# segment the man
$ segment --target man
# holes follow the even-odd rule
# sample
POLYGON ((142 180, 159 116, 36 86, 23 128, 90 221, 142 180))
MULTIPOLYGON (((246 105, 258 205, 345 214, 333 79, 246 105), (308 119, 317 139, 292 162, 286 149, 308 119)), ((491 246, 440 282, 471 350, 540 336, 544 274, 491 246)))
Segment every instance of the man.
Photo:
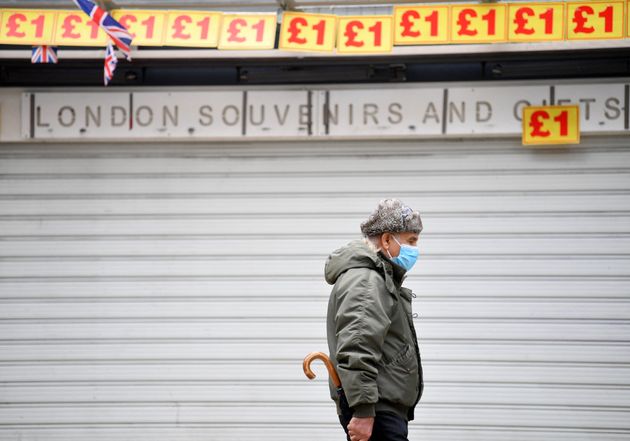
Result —
POLYGON ((422 395, 423 383, 420 357, 411 309, 412 291, 401 286, 405 275, 414 265, 418 256, 417 244, 422 227, 420 215, 397 199, 388 199, 380 202, 377 208, 360 227, 365 239, 352 242, 332 253, 327 260, 325 270, 326 281, 333 286, 329 302, 327 321, 327 332, 330 357, 339 375, 347 402, 340 400, 335 388, 331 383, 331 396, 336 401, 339 418, 349 441, 407 441, 408 421, 413 419, 414 409, 422 395))

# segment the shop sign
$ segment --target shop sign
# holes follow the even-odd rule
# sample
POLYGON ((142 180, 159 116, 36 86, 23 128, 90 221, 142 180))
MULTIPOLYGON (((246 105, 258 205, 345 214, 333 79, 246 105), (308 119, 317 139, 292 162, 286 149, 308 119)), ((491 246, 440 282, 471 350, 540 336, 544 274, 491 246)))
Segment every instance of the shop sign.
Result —
POLYGON ((138 10, 112 10, 112 17, 116 20, 129 31, 133 39, 134 45, 141 46, 162 46, 165 39, 164 29, 167 21, 168 13, 164 11, 138 10))
POLYGON ((573 128, 573 114, 567 114, 568 126, 561 126, 563 115, 553 113, 555 108, 541 109, 549 114, 527 114, 523 122, 523 109, 533 106, 574 106, 579 109, 579 126, 581 134, 614 133, 630 134, 629 108, 630 83, 518 84, 508 82, 471 87, 401 86, 309 88, 270 88, 250 90, 230 90, 222 89, 121 92, 36 92, 23 94, 22 133, 24 139, 157 139, 166 138, 189 139, 296 138, 328 138, 522 136, 524 126, 540 125, 533 138, 556 139, 550 134, 564 132, 563 127, 573 128))
POLYGON ((84 13, 78 10, 71 11, 59 11, 57 17, 54 35, 53 44, 59 46, 79 46, 83 45, 88 46, 94 45, 105 46, 107 42, 107 37, 104 31, 84 13))
POLYGON ((569 144, 578 144, 580 139, 579 116, 579 106, 574 105, 572 106, 528 106, 523 109, 523 126, 522 141, 524 145, 546 145, 569 144))
POLYGON ((448 5, 420 5, 418 6, 396 6, 394 9, 394 20, 396 24, 396 30, 394 40, 396 45, 442 44, 450 42, 449 23, 450 11, 448 5))
POLYGON ((254 14, 250 15, 242 14, 231 14, 223 16, 218 47, 220 49, 236 50, 253 49, 274 49, 276 33, 276 14, 254 14))
POLYGON ((332 52, 334 50, 337 36, 336 28, 337 22, 337 17, 333 15, 315 14, 309 14, 288 12, 283 14, 282 28, 280 33, 279 48, 284 50, 332 52))
POLYGON ((509 41, 514 42, 531 42, 558 41, 563 39, 565 34, 564 3, 543 3, 539 4, 524 5, 522 4, 509 4, 508 15, 509 32, 508 37, 509 41))
POLYGON ((338 33, 337 38, 337 52, 341 54, 364 53, 376 53, 391 52, 393 45, 393 20, 391 16, 346 16, 339 19, 338 33))

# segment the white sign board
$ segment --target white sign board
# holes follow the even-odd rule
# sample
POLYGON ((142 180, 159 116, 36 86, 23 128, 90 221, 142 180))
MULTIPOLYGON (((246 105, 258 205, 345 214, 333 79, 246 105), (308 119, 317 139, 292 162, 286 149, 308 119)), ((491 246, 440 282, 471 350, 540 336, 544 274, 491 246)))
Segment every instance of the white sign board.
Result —
POLYGON ((626 88, 625 84, 611 84, 604 87, 600 85, 591 84, 587 85, 563 85, 555 87, 555 104, 560 105, 576 104, 580 106, 580 113, 581 117, 580 126, 582 132, 615 131, 627 130, 627 113, 624 119, 624 115, 628 108, 626 88))
POLYGON ((321 118, 324 123, 319 128, 318 134, 322 135, 355 137, 364 136, 440 135, 442 131, 443 90, 435 88, 412 88, 408 89, 344 90, 335 90, 320 93, 320 103, 324 103, 320 109, 321 118))
POLYGON ((123 140, 172 138, 181 139, 337 138, 414 137, 514 135, 520 137, 522 108, 530 105, 579 104, 582 133, 630 133, 629 98, 630 81, 597 84, 575 84, 517 85, 510 83, 478 83, 473 87, 398 86, 374 85, 373 89, 359 88, 321 88, 246 90, 226 90, 123 92, 37 92, 23 94, 22 135, 24 139, 44 140, 65 139, 119 139, 123 140))
POLYGON ((446 114, 446 126, 449 134, 467 135, 484 134, 495 134, 508 135, 521 133, 522 128, 521 123, 522 108, 531 105, 548 105, 550 100, 550 88, 546 86, 520 86, 512 92, 505 87, 452 88, 448 90, 448 96, 446 114))

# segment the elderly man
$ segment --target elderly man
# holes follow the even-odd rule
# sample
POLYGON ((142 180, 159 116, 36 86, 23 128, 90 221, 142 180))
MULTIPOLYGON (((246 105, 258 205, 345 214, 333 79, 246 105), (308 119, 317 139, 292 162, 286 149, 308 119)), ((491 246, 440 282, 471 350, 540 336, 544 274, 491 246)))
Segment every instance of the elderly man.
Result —
POLYGON ((335 388, 331 386, 331 395, 336 402, 340 421, 350 441, 407 441, 408 421, 413 419, 414 409, 422 395, 423 385, 422 368, 411 308, 412 291, 402 286, 405 275, 414 265, 418 256, 417 244, 422 227, 420 215, 397 199, 387 199, 380 202, 377 208, 360 227, 365 239, 352 242, 332 253, 327 260, 325 270, 326 281, 334 286, 330 296, 327 320, 327 332, 330 357, 340 377, 346 400, 340 400, 335 388))

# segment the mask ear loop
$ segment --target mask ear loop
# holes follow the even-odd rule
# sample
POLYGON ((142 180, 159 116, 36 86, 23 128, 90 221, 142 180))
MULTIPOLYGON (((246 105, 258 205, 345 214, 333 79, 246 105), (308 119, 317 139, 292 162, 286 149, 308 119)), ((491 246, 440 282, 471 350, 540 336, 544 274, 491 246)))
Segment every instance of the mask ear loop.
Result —
MULTIPOLYGON (((401 248, 402 246, 399 241, 398 241, 394 235, 392 235, 392 237, 397 243, 401 248)), ((388 251, 390 250, 386 250, 386 251, 388 255, 390 260, 393 260, 393 258, 390 252, 388 251)))

